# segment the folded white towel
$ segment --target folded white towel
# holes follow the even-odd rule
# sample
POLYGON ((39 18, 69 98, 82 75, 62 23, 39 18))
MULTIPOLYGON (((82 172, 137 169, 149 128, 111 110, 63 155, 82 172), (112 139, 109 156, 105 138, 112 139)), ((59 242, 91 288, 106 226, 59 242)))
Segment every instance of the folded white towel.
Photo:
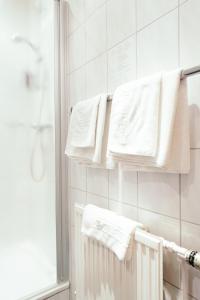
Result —
POLYGON ((87 147, 94 147, 95 143, 96 126, 98 114, 98 110, 100 101, 100 96, 97 96, 97 97, 83 101, 77 103, 74 107, 71 115, 70 122, 68 138, 72 147, 86 148, 87 147))
MULTIPOLYGON (((154 152, 146 152, 142 150, 139 152, 132 151, 134 142, 139 140, 135 140, 133 135, 130 135, 130 139, 126 144, 122 144, 118 134, 116 134, 116 125, 114 124, 116 121, 121 122, 121 116, 116 119, 115 115, 121 115, 118 111, 118 106, 121 99, 121 106, 124 102, 123 94, 123 87, 119 87, 122 91, 120 99, 117 97, 117 102, 114 94, 113 108, 111 116, 111 126, 108 145, 108 154, 114 160, 122 162, 121 167, 123 164, 128 169, 143 171, 153 171, 175 173, 188 173, 190 168, 189 125, 186 82, 180 78, 181 72, 179 69, 171 72, 163 72, 161 77, 160 86, 160 99, 156 101, 151 101, 151 105, 156 105, 158 109, 147 106, 145 114, 136 107, 136 112, 128 122, 133 124, 135 119, 137 118, 141 124, 146 123, 144 118, 149 114, 155 113, 155 119, 152 118, 150 123, 149 130, 143 131, 138 144, 140 149, 154 149, 154 152), (130 150, 127 154, 126 149, 130 146, 130 150), (149 144, 152 148, 147 148, 149 144)), ((145 99, 140 100, 144 103, 150 101, 147 93, 145 99)), ((129 85, 130 90, 133 90, 135 85, 133 83, 129 85)), ((155 83, 147 77, 150 86, 155 83)), ((156 93, 151 93, 152 97, 157 97, 156 93)), ((135 106, 135 101, 132 101, 134 108, 135 106)), ((142 84, 140 88, 144 88, 142 84)), ((115 92, 119 94, 119 90, 115 92)), ((128 99, 131 103, 131 98, 128 99)))
POLYGON ((127 218, 118 215, 114 212, 91 205, 87 205, 84 210, 83 217, 82 226, 81 230, 82 234, 89 238, 95 239, 97 240, 109 249, 114 252, 120 261, 126 259, 130 259, 133 253, 133 248, 134 236, 136 228, 145 229, 141 223, 135 222, 127 218))
POLYGON ((138 156, 138 155, 154 157, 156 154, 158 139, 159 106, 161 87, 161 74, 159 74, 151 77, 127 83, 119 87, 115 92, 113 98, 113 103, 112 107, 110 128, 109 143, 109 151, 112 153, 118 153, 121 155, 133 155, 138 156))
MULTIPOLYGON (((102 94, 88 100, 80 102, 74 106, 70 120, 70 124, 65 152, 70 158, 74 159, 78 162, 89 166, 100 167, 107 167, 107 161, 106 154, 108 135, 110 107, 108 107, 107 102, 107 95, 102 94)), ((111 163, 108 167, 112 168, 111 163)))

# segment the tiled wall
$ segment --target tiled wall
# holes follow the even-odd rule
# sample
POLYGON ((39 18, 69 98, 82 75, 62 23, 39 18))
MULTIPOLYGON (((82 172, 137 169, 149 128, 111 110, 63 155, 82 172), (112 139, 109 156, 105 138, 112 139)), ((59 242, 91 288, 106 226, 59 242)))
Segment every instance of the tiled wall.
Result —
MULTIPOLYGON (((186 68, 200 64, 200 0, 194 0, 136 0, 69 0, 68 41, 68 81, 69 107, 77 102, 101 92, 107 92, 112 93, 119 84, 164 69, 173 69, 179 66, 186 68)), ((154 174, 134 172, 125 173, 123 185, 123 203, 122 208, 124 215, 141 221, 149 227, 151 231, 186 247, 200 249, 200 109, 200 74, 188 80, 191 123, 191 171, 189 175, 182 176, 171 174, 154 174)), ((70 202, 93 203, 117 211, 119 210, 117 190, 118 186, 117 171, 86 169, 71 162, 70 175, 70 202)), ((164 271, 166 286, 165 299, 181 299, 182 273, 180 263, 174 255, 166 253, 164 271)), ((196 299, 200 300, 200 272, 190 269, 189 280, 189 294, 196 299)), ((72 223, 72 241, 73 239, 73 221, 72 223)))

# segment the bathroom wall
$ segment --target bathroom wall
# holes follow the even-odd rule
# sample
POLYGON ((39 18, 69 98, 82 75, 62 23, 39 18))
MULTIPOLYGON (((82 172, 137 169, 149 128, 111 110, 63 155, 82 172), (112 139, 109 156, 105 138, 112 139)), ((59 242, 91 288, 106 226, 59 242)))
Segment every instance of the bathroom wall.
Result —
MULTIPOLYGON (((200 1, 196 0, 107 0, 68 0, 68 26, 67 30, 68 52, 68 66, 67 87, 69 104, 68 108, 78 102, 102 92, 112 93, 119 84, 134 79, 165 69, 169 70, 179 67, 187 68, 200 64, 200 1)), ((200 251, 200 202, 199 198, 200 190, 200 74, 188 79, 188 92, 190 109, 191 143, 191 171, 189 175, 159 174, 135 172, 125 173, 123 184, 123 201, 122 210, 124 215, 142 222, 148 226, 151 232, 166 238, 188 248, 194 248, 200 251)), ((72 207, 75 202, 84 203, 92 203, 119 212, 118 193, 117 171, 87 169, 70 162, 69 199, 72 207)), ((175 256, 169 253, 165 253, 164 275, 165 281, 165 299, 181 299, 182 287, 182 275, 180 263, 175 256)), ((188 293, 192 299, 200 299, 200 273, 189 267, 189 282, 188 293)), ((73 284, 74 275, 73 268, 74 262, 72 257, 71 263, 72 293, 75 288, 73 284)), ((71 230, 71 241, 73 241, 74 228, 72 219, 71 230)), ((73 245, 71 251, 73 254, 73 245)))

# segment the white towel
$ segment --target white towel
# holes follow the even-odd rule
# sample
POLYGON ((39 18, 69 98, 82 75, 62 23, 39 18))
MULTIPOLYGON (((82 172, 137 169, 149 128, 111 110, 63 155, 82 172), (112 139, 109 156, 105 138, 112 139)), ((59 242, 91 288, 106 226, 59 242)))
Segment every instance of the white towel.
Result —
MULTIPOLYGON (((109 150, 108 155, 117 161, 121 161, 125 169, 144 171, 153 171, 175 173, 188 173, 190 168, 189 125, 186 82, 180 78, 181 72, 179 69, 171 72, 163 72, 161 77, 160 86, 160 100, 156 102, 155 100, 151 102, 152 105, 159 106, 159 109, 154 108, 147 106, 145 116, 153 112, 157 112, 157 115, 155 114, 157 125, 149 127, 149 140, 147 139, 146 135, 148 131, 143 131, 143 135, 140 135, 141 139, 139 144, 141 148, 147 149, 149 143, 153 149, 152 145, 156 146, 156 150, 151 152, 145 153, 140 152, 136 153, 130 149, 129 154, 120 149, 125 148, 129 148, 127 144, 122 144, 119 138, 115 133, 116 124, 112 125, 116 120, 115 115, 117 115, 118 103, 121 100, 123 106, 123 92, 120 99, 117 99, 117 104, 115 101, 115 95, 114 93, 113 110, 111 116, 111 127, 108 145, 109 150)), ((143 113, 142 113, 136 108, 138 113, 134 114, 132 119, 128 120, 129 123, 133 123, 136 117, 141 121, 145 122, 143 113)), ((129 142, 131 147, 135 140, 133 135, 129 142)), ((148 79, 149 81, 149 85, 152 85, 152 81, 148 79)), ((146 102, 150 101, 148 97, 146 97, 146 102)), ((132 90, 134 85, 128 87, 132 90)), ((136 101, 132 101, 134 107, 136 101)), ((154 93, 154 97, 156 97, 157 93, 154 93)), ((129 98, 130 102, 133 98, 129 98)), ((141 102, 145 102, 143 98, 141 102)), ((120 122, 120 118, 118 118, 118 122, 120 122)), ((153 125, 153 118, 151 123, 153 125)))
POLYGON ((112 168, 112 165, 107 163, 106 153, 108 136, 110 107, 109 108, 107 104, 107 95, 102 94, 88 100, 80 102, 74 106, 70 120, 70 124, 69 129, 65 153, 71 158, 82 164, 95 167, 108 167, 112 168))
POLYGON ((78 148, 83 148, 94 147, 95 143, 96 126, 98 114, 98 110, 100 101, 100 96, 97 96, 97 97, 83 101, 77 103, 74 107, 71 115, 70 122, 68 138, 70 142, 71 147, 78 148))
POLYGON ((138 155, 154 157, 156 154, 158 139, 159 106, 161 87, 161 73, 150 78, 146 78, 128 83, 121 86, 115 91, 113 98, 113 103, 112 107, 110 128, 109 145, 109 150, 112 154, 117 153, 121 155, 131 155, 138 156, 138 155))
POLYGON ((81 230, 82 234, 89 238, 95 239, 101 243, 109 249, 114 252, 120 261, 126 259, 130 259, 133 253, 134 236, 136 228, 145 229, 141 223, 135 222, 127 218, 118 215, 114 212, 91 205, 87 205, 84 210, 83 217, 82 226, 81 230))

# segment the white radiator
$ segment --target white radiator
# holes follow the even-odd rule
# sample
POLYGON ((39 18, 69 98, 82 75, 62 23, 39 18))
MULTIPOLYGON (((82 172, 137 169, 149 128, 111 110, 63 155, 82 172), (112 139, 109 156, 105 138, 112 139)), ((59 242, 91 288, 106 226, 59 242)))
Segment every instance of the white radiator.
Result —
POLYGON ((137 230, 135 236, 136 243, 137 263, 137 300, 163 300, 163 241, 162 239, 144 231, 137 230))
POLYGON ((137 240, 135 244, 134 255, 130 261, 120 262, 113 253, 97 242, 83 237, 81 233, 81 228, 83 208, 77 205, 75 207, 75 252, 76 294, 76 300, 162 300, 162 241, 147 233, 138 232, 137 236, 137 240), (147 237, 145 240, 145 233, 147 237))

